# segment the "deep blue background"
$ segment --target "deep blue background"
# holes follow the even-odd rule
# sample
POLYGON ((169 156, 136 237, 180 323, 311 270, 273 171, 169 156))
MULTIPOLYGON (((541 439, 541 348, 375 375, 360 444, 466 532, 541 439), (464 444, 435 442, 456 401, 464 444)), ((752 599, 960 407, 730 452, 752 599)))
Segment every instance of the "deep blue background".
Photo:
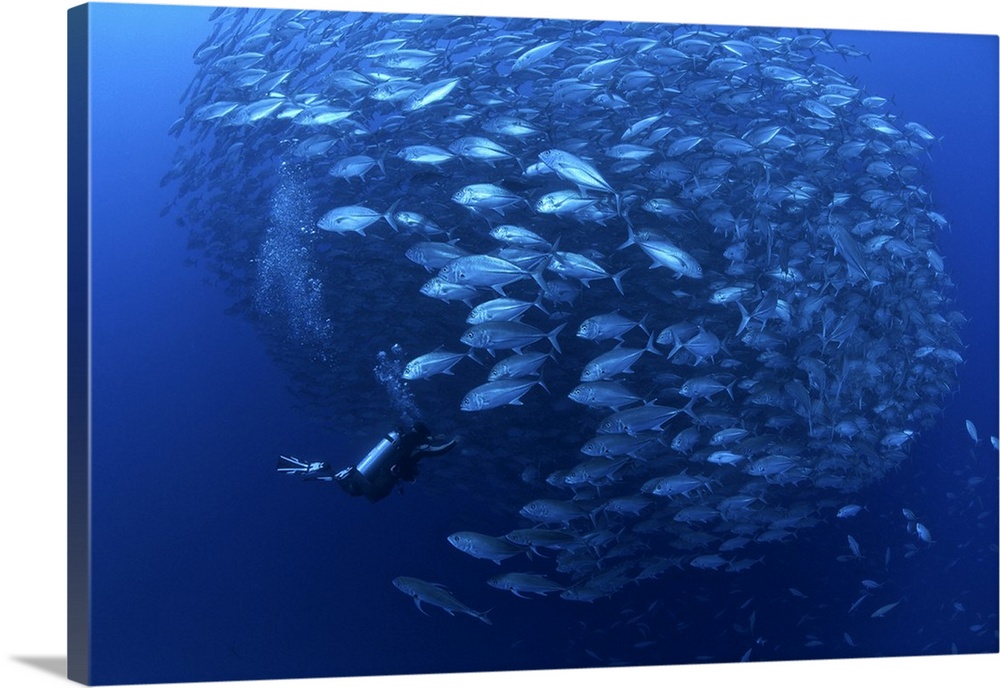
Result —
POLYGON ((962 334, 967 346, 960 387, 932 432, 923 433, 907 467, 860 498, 869 508, 853 523, 833 522, 769 555, 767 564, 737 579, 724 573, 665 578, 591 606, 550 599, 524 601, 483 585, 498 568, 455 551, 444 536, 467 526, 481 504, 466 498, 435 500, 418 485, 374 507, 323 484, 286 479, 273 470, 282 452, 339 463, 363 447, 347 445, 297 408, 287 382, 250 323, 225 313, 231 302, 209 274, 191 263, 184 230, 158 214, 172 192, 158 186, 177 145, 165 132, 180 113, 177 101, 195 72, 190 56, 209 31, 209 9, 96 5, 92 7, 93 281, 93 679, 97 682, 176 681, 600 665, 618 662, 736 661, 754 642, 737 631, 755 609, 754 659, 935 653, 996 651, 997 456, 986 439, 997 432, 997 185, 997 40, 991 37, 837 31, 832 39, 862 48, 871 59, 827 59, 870 91, 893 99, 892 112, 922 124, 942 139, 927 164, 927 185, 953 229, 939 238, 967 325, 962 334), (478 610, 493 608, 494 627, 466 617, 451 619, 434 608, 424 617, 390 583, 399 574, 447 582, 459 598, 478 610), (847 613, 863 577, 887 582, 879 600, 904 602, 883 620, 847 613), (939 542, 907 559, 904 506, 918 513, 939 542), (849 531, 864 545, 866 561, 838 564, 849 531), (623 623, 622 607, 642 613, 655 603, 648 633, 623 623), (973 419, 984 441, 973 448, 963 422, 973 419), (986 622, 986 635, 969 629, 986 622))

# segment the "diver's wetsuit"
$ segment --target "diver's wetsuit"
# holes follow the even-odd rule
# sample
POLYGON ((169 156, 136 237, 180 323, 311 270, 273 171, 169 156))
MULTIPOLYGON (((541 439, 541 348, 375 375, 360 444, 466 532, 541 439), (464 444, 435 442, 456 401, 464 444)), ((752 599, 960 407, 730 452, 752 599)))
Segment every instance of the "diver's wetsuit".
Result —
POLYGON ((353 496, 365 496, 370 502, 375 502, 389 495, 400 481, 412 482, 416 478, 419 461, 424 457, 444 454, 455 446, 457 440, 433 445, 429 430, 424 424, 417 422, 407 430, 390 432, 356 465, 345 468, 334 475, 334 480, 346 491, 353 496))

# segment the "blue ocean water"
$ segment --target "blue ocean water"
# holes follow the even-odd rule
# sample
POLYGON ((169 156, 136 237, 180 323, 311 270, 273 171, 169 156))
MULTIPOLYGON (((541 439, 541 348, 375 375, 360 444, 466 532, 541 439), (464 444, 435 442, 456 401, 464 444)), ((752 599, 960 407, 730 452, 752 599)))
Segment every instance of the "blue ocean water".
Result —
MULTIPOLYGON (((920 430, 905 461, 849 499, 865 508, 855 517, 840 520, 828 506, 817 523, 782 543, 757 546, 746 555, 761 562, 744 571, 702 570, 684 564, 588 603, 550 597, 526 600, 487 586, 486 578, 505 571, 539 570, 554 578, 552 556, 493 563, 468 557, 446 542, 450 532, 469 530, 497 535, 529 525, 510 505, 557 494, 543 484, 519 481, 524 456, 505 473, 505 445, 477 445, 477 432, 494 438, 498 425, 519 448, 527 435, 541 466, 585 430, 560 423, 568 403, 542 423, 523 414, 546 414, 541 390, 530 391, 524 406, 427 418, 435 428, 462 435, 461 449, 427 468, 416 483, 376 505, 348 497, 330 483, 306 482, 274 472, 280 454, 347 466, 376 440, 369 408, 382 408, 388 430, 400 412, 372 369, 381 350, 400 363, 443 343, 457 348, 465 312, 461 304, 441 304, 441 322, 424 322, 410 311, 429 300, 416 289, 429 275, 415 268, 409 294, 370 289, 383 275, 381 264, 347 263, 377 302, 346 294, 330 309, 301 272, 302 245, 282 243, 288 235, 233 221, 223 241, 196 223, 221 220, 185 212, 184 203, 246 188, 219 175, 254 155, 253 128, 229 165, 189 155, 187 167, 161 186, 187 139, 167 134, 179 118, 191 118, 180 101, 200 69, 191 57, 212 33, 211 9, 94 4, 91 10, 93 190, 93 679, 95 683, 243 679, 881 656, 997 652, 997 455, 988 438, 997 434, 997 37, 835 31, 828 42, 852 45, 867 56, 822 55, 818 59, 889 102, 888 111, 927 127, 938 139, 920 159, 923 184, 950 227, 936 235, 964 319, 958 380, 932 428, 920 430), (489 614, 492 625, 427 606, 424 616, 391 583, 399 575, 443 583, 466 605, 489 614), (932 544, 920 540, 902 509, 909 509, 931 533, 932 544), (364 318, 389 304, 399 320, 364 318), (404 356, 390 353, 400 331, 408 334, 404 356), (967 418, 979 429, 977 445, 966 431, 967 418), (850 557, 849 534, 859 545, 861 557, 850 557), (371 376, 337 377, 358 367, 371 376), (161 214, 186 183, 180 202, 161 214)), ((228 200, 232 206, 279 229, 327 209, 310 207, 313 190, 288 160, 264 159, 252 171, 265 193, 228 200)), ((406 386, 423 409, 456 403, 485 373, 464 362, 453 378, 406 386)), ((344 247, 331 241, 318 247, 329 261, 370 257, 357 241, 344 247)), ((596 283, 584 294, 614 294, 612 285, 596 283)), ((668 315, 650 313, 659 328, 668 315)))

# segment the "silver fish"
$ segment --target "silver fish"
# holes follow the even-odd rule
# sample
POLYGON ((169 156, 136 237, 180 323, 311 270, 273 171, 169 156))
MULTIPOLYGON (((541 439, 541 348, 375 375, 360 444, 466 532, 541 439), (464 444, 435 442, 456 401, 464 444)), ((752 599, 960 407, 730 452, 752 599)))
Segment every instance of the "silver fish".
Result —
POLYGON ((393 207, 387 213, 379 213, 362 206, 345 206, 332 209, 323 215, 316 225, 321 229, 339 234, 356 233, 366 237, 365 229, 382 218, 395 229, 392 215, 393 207))
POLYGON ((401 576, 393 579, 393 585, 402 592, 412 598, 419 611, 426 613, 421 605, 423 603, 439 607, 452 616, 457 612, 469 615, 487 624, 492 625, 492 621, 488 618, 487 613, 474 610, 457 600, 443 585, 429 582, 415 578, 401 576))
POLYGON ((634 244, 640 247, 653 261, 651 268, 666 267, 673 271, 676 276, 685 276, 699 280, 703 274, 701 266, 692 256, 663 237, 655 238, 651 235, 644 235, 640 234, 638 239, 629 226, 629 240, 619 248, 634 244))
POLYGON ((621 315, 617 312, 613 312, 589 317, 578 327, 577 336, 583 339, 594 341, 601 341, 612 338, 623 342, 623 335, 636 327, 640 327, 648 336, 649 332, 644 326, 645 316, 638 322, 621 315))
POLYGON ((592 382, 609 379, 619 374, 627 374, 632 373, 631 366, 637 362, 643 353, 649 352, 658 355, 663 355, 653 347, 653 337, 651 333, 645 349, 634 349, 619 346, 604 354, 598 356, 587 363, 582 372, 580 378, 580 382, 592 382))
POLYGON ((566 323, 561 324, 547 334, 529 325, 515 321, 491 321, 475 325, 465 331, 461 337, 461 341, 466 345, 477 348, 483 348, 492 351, 498 349, 511 349, 518 353, 522 353, 521 348, 542 339, 548 339, 552 346, 557 352, 562 353, 556 338, 565 327, 566 323))
POLYGON ((439 272, 439 278, 451 283, 475 287, 489 287, 504 297, 503 287, 519 280, 532 277, 530 273, 508 261, 488 255, 467 255, 455 259, 441 268, 439 272))
POLYGON ((561 46, 565 44, 566 40, 555 40, 535 46, 525 51, 516 59, 511 68, 512 72, 518 72, 527 69, 544 60, 558 50, 561 46))
POLYGON ((553 592, 561 592, 566 588, 538 574, 511 572, 488 578, 487 584, 497 589, 510 591, 516 596, 529 599, 524 593, 532 593, 543 595, 553 592))
POLYGON ((486 210, 491 210, 503 215, 506 209, 523 201, 519 196, 503 188, 493 184, 472 184, 464 187, 453 194, 452 200, 457 203, 475 212, 482 212, 486 210))
POLYGON ((590 407, 608 407, 616 410, 623 406, 637 402, 642 401, 641 397, 631 392, 623 385, 615 381, 603 380, 584 382, 574 388, 568 395, 571 400, 590 407))
POLYGON ((477 411, 490 409, 509 404, 514 405, 522 405, 520 398, 537 384, 541 384, 540 380, 525 381, 520 379, 498 379, 478 386, 469 391, 461 401, 460 408, 464 411, 477 411))
POLYGON ((469 324, 479 324, 492 321, 509 321, 516 320, 531 308, 536 307, 544 311, 538 301, 532 302, 505 297, 501 297, 479 304, 471 310, 465 321, 469 324))
POLYGON ((469 357, 469 353, 456 353, 438 350, 417 357, 408 362, 403 369, 402 379, 409 380, 425 379, 437 374, 443 374, 452 375, 452 368, 463 359, 469 357))
POLYGON ((586 189, 606 192, 614 194, 615 192, 593 165, 566 151, 555 149, 550 149, 539 154, 539 158, 560 177, 577 185, 582 190, 586 189))
POLYGON ((427 145, 416 145, 403 148, 398 152, 397 156, 404 161, 424 165, 439 165, 455 158, 455 155, 439 147, 427 145))
POLYGON ((407 96, 402 109, 406 112, 412 112, 428 106, 445 98, 460 82, 460 78, 450 78, 436 81, 417 89, 407 96))
POLYGON ((976 427, 972 422, 972 421, 967 419, 965 422, 966 428, 969 435, 973 442, 977 444, 979 443, 979 439, 978 434, 976 427))
POLYGON ((488 381, 494 381, 504 379, 520 379, 537 373, 544 362, 553 358, 551 353, 528 352, 521 354, 515 354, 496 363, 488 374, 488 381))
POLYGON ((460 531, 450 534, 447 539, 456 549, 476 558, 489 560, 499 565, 504 560, 524 552, 526 548, 516 545, 508 540, 494 537, 471 531, 460 531))

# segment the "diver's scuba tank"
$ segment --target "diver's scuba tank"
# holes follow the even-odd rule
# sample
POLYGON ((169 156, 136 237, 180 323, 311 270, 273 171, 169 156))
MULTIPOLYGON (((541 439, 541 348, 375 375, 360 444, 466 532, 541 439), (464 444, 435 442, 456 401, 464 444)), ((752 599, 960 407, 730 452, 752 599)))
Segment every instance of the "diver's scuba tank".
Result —
POLYGON ((355 470, 367 479, 371 480, 395 455, 401 437, 400 433, 394 430, 385 435, 368 453, 363 459, 356 464, 355 470))
POLYGON ((404 437, 401 432, 394 430, 387 433, 356 465, 342 469, 333 476, 334 481, 347 492, 353 496, 365 495, 370 501, 376 501, 389 494, 396 480, 393 469, 394 465, 405 451, 402 446, 404 437))
POLYGON ((416 474, 416 465, 420 458, 426 455, 435 455, 448 450, 454 445, 454 441, 440 447, 427 447, 426 443, 429 438, 429 432, 423 423, 415 423, 409 429, 389 431, 355 466, 350 466, 336 473, 333 478, 344 490, 353 496, 363 495, 373 502, 377 501, 388 495, 399 481, 411 482, 416 474))

